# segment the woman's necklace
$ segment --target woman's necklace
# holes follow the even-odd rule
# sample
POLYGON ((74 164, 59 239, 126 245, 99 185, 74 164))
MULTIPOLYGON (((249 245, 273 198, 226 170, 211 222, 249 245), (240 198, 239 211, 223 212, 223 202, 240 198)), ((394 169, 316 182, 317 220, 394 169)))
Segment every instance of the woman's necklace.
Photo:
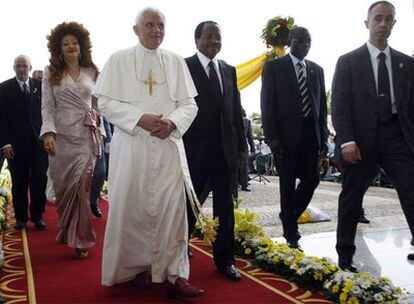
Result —
POLYGON ((81 68, 79 67, 77 71, 73 71, 76 69, 73 69, 70 71, 67 70, 66 73, 70 76, 74 83, 79 84, 80 82, 81 68))

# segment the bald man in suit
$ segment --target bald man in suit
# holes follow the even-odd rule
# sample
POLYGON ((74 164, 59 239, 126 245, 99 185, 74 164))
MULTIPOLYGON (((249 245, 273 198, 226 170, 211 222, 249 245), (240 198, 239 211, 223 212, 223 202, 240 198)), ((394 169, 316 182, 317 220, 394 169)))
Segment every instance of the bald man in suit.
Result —
MULTIPOLYGON (((369 33, 369 41, 359 48, 340 57, 337 63, 332 86, 332 119, 337 134, 335 152, 341 159, 343 182, 339 200, 336 250, 338 254, 338 263, 341 268, 353 272, 357 270, 353 262, 353 256, 355 252, 355 238, 358 219, 361 211, 363 197, 371 178, 380 165, 394 184, 412 236, 414 233, 414 70, 414 59, 389 47, 388 39, 395 23, 395 7, 388 1, 379 1, 370 5, 365 23, 369 33)), ((413 254, 409 254, 407 259, 414 259, 413 254)))
POLYGON ((41 141, 39 137, 41 125, 41 82, 28 76, 31 69, 30 59, 26 56, 20 55, 14 59, 14 69, 16 76, 0 84, 0 145, 8 162, 12 180, 12 188, 13 204, 16 220, 15 229, 20 230, 26 227, 26 222, 30 219, 38 230, 42 230, 46 227, 42 215, 44 211, 46 198, 45 192, 47 179, 46 172, 48 165, 48 160, 41 141), (30 208, 29 203, 28 190, 30 191, 30 208))

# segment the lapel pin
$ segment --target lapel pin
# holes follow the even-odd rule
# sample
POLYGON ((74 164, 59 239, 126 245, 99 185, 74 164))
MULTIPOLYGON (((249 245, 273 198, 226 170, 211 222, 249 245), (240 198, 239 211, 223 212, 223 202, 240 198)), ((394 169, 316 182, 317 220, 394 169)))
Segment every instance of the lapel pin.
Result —
POLYGON ((401 69, 405 66, 404 65, 401 61, 399 64, 399 68, 401 69))
POLYGON ((33 89, 33 94, 37 94, 38 91, 36 87, 33 89))

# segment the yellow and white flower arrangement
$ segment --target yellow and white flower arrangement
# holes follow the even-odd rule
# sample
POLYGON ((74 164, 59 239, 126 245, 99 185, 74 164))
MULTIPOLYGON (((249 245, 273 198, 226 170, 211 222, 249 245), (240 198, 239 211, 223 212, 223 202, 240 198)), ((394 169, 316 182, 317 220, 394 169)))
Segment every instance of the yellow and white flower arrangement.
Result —
MULTIPOLYGON (((7 229, 7 217, 6 219, 7 211, 7 206, 11 201, 11 182, 9 170, 5 170, 5 167, 0 168, 0 234, 7 229)), ((3 264, 4 260, 4 253, 3 248, 0 242, 0 269, 3 264)))
POLYGON ((236 250, 237 254, 250 260, 259 267, 268 271, 285 277, 302 287, 317 291, 323 292, 327 299, 337 303, 354 304, 358 303, 373 304, 393 304, 408 303, 408 295, 404 293, 402 289, 394 286, 388 278, 377 278, 367 273, 361 274, 342 271, 334 262, 327 258, 320 258, 312 256, 306 256, 301 250, 289 248, 285 243, 276 243, 272 240, 264 236, 263 228, 258 224, 260 217, 246 209, 243 211, 235 210, 235 220, 236 250))
POLYGON ((242 210, 235 209, 235 226, 236 254, 250 260, 257 266, 272 273, 281 275, 302 287, 323 293, 328 300, 338 303, 354 304, 358 303, 371 304, 399 304, 408 303, 408 296, 400 287, 395 287, 388 278, 377 278, 367 273, 361 274, 342 271, 334 262, 327 258, 321 258, 305 255, 301 250, 289 248, 285 243, 276 243, 271 239, 266 237, 263 228, 257 223, 261 220, 259 215, 246 209, 242 210))
POLYGON ((11 204, 11 180, 9 171, 5 169, 5 167, 2 168, 4 169, 0 168, 0 224, 0 233, 8 228, 7 227, 7 220, 6 218, 7 206, 10 202, 11 204))

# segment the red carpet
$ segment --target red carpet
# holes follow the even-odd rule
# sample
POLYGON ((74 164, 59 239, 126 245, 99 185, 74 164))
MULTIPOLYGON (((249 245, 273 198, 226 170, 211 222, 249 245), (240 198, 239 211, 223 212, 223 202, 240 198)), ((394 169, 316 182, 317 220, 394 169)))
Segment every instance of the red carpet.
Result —
MULTIPOLYGON (((101 257, 105 220, 101 219, 95 219, 94 224, 98 242, 97 246, 91 249, 87 260, 76 260, 75 255, 75 250, 54 241, 57 233, 57 216, 54 204, 48 204, 44 215, 47 225, 46 231, 37 231, 31 224, 26 228, 29 247, 29 266, 31 261, 33 272, 35 299, 32 295, 32 300, 18 301, 18 303, 281 303, 330 303, 320 296, 298 288, 282 278, 253 267, 245 260, 238 261, 243 277, 242 281, 237 283, 229 281, 216 271, 208 252, 209 248, 195 240, 192 245, 195 256, 191 261, 191 283, 205 290, 205 296, 188 300, 170 300, 165 297, 166 284, 154 284, 150 290, 140 291, 128 283, 110 287, 104 287, 100 284, 101 272, 101 257)), ((100 202, 105 214, 107 213, 107 202, 100 202)), ((12 303, 12 299, 0 289, 1 293, 12 303)), ((26 279, 20 279, 24 284, 26 279)))

